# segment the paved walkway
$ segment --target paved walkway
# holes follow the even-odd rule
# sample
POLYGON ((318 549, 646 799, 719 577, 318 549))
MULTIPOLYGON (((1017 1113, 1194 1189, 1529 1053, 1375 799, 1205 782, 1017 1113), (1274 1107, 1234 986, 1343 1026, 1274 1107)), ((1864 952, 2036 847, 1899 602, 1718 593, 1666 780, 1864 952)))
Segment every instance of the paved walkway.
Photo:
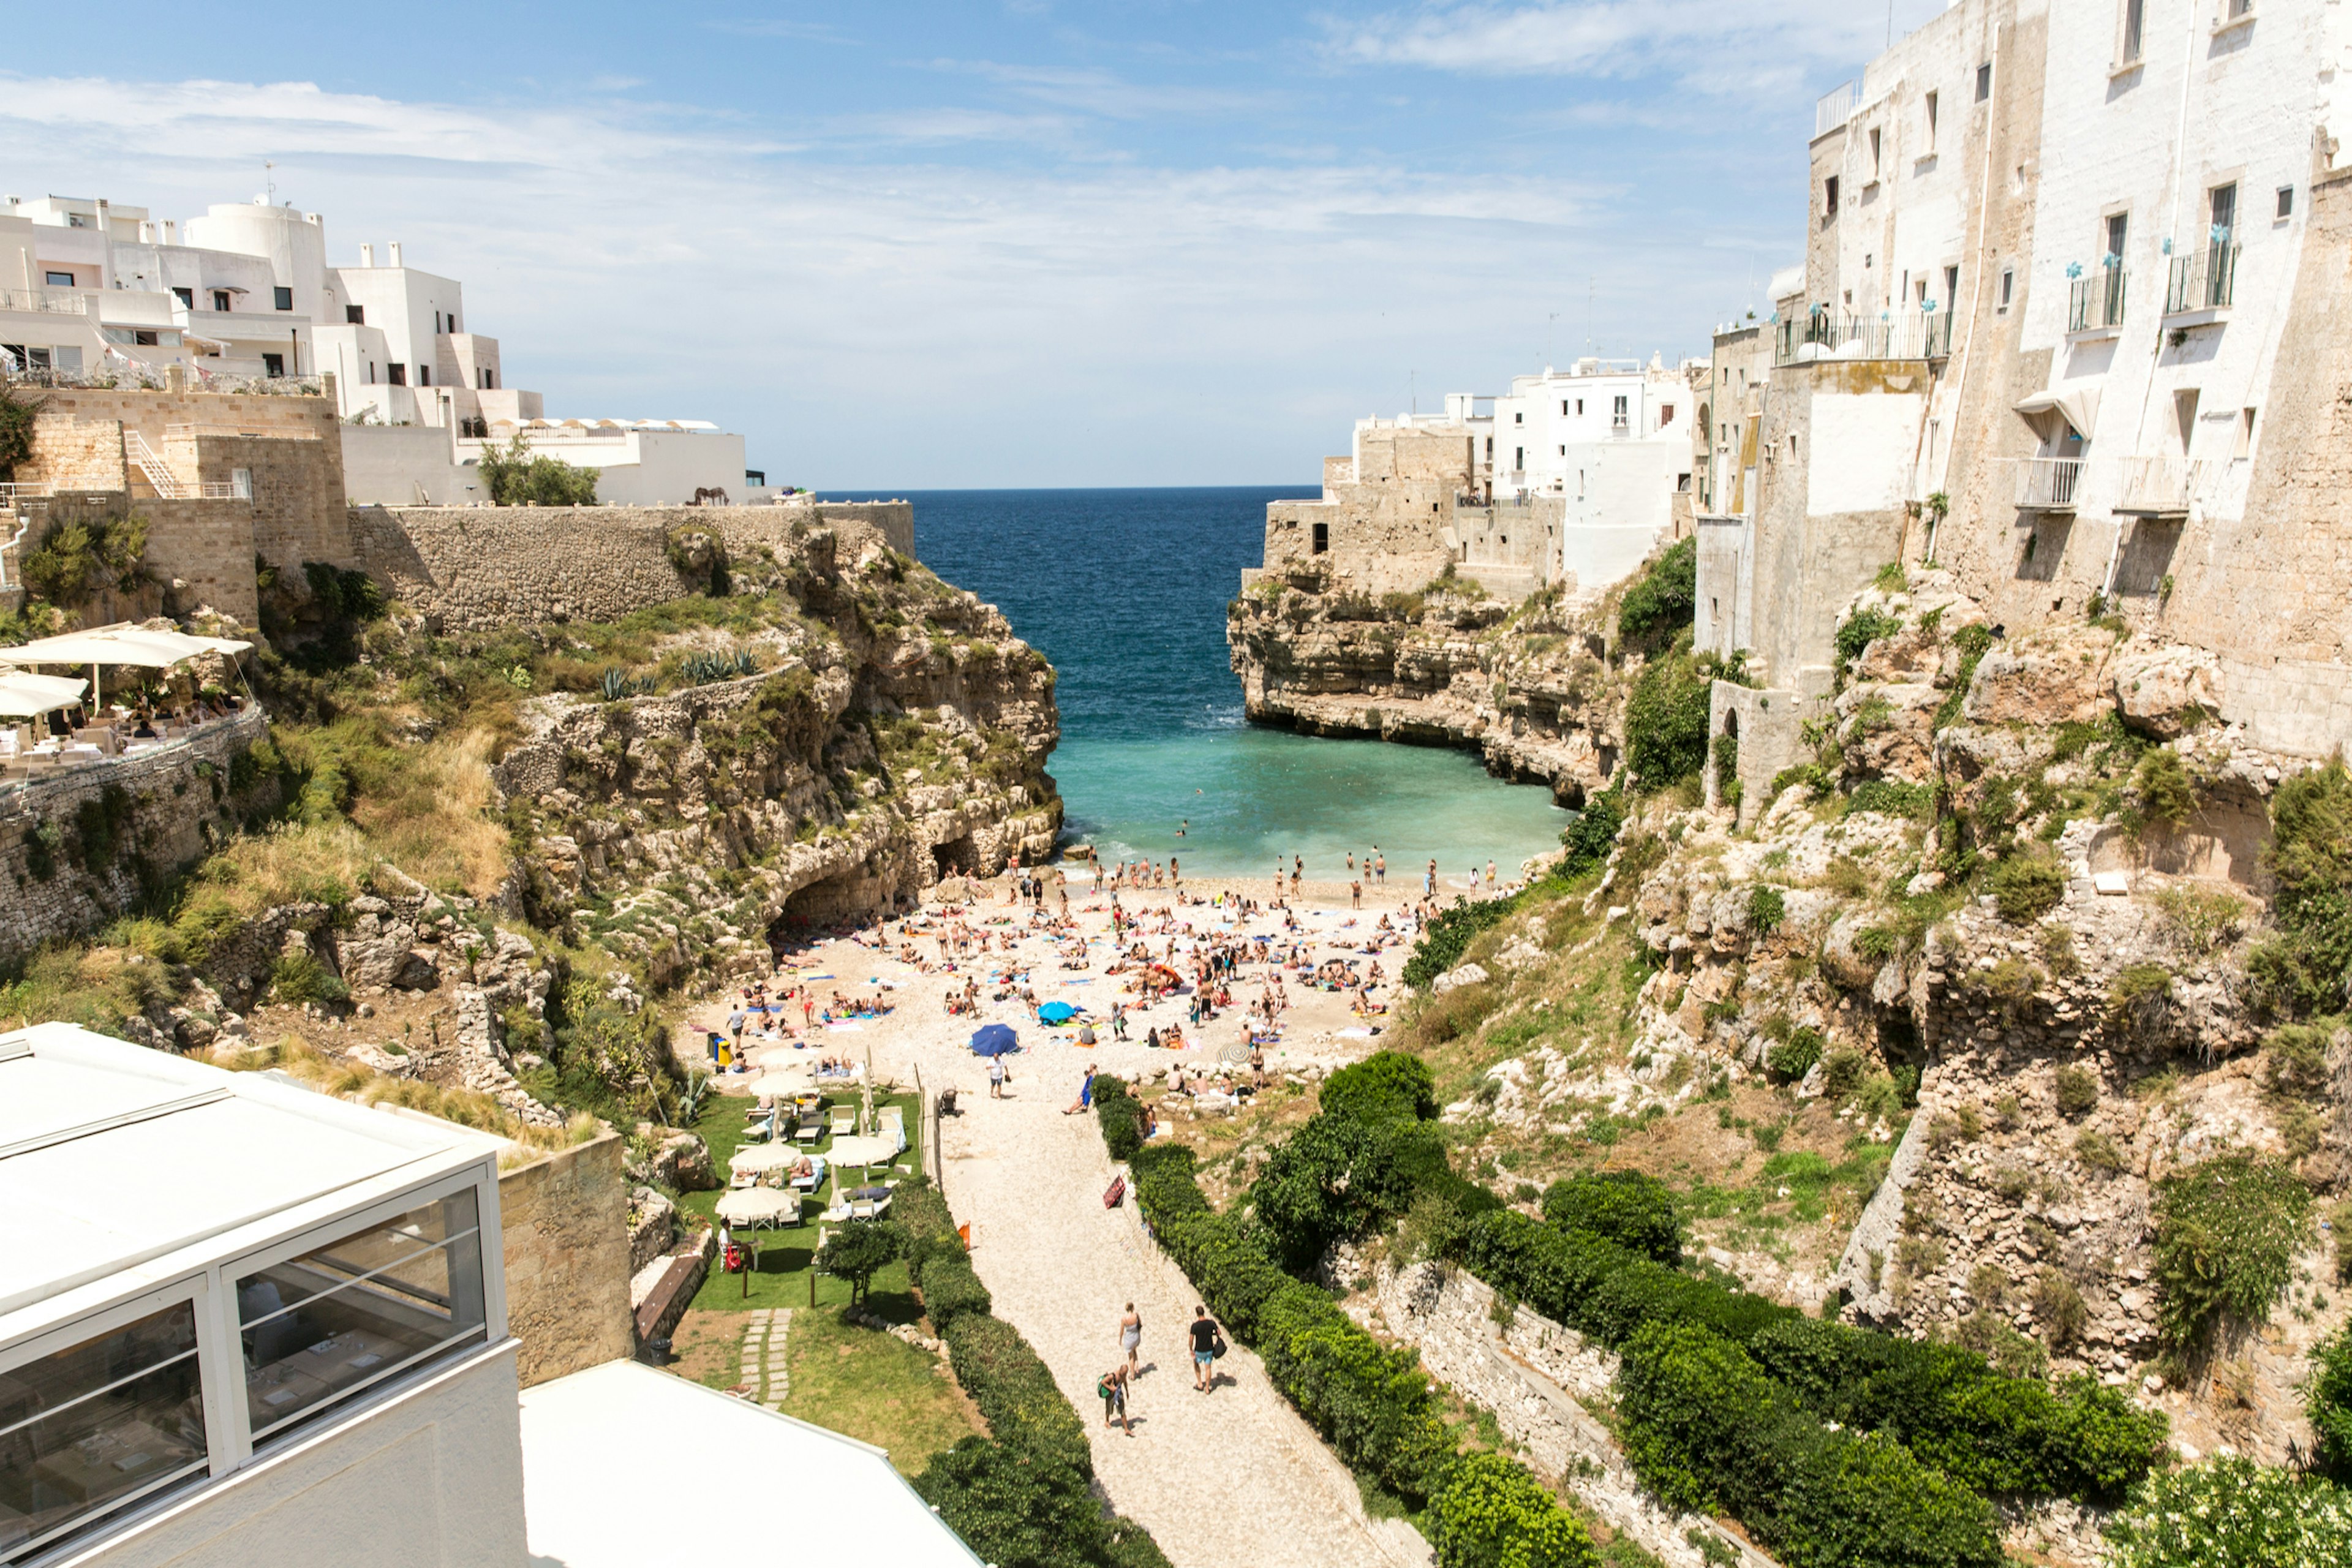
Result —
POLYGON ((1052 1074, 1015 1085, 1018 1098, 968 1100, 969 1114, 945 1121, 945 1191, 957 1217, 972 1225, 973 1263, 994 1298, 994 1312, 1023 1331, 1093 1430, 1096 1470, 1113 1507, 1144 1525, 1178 1568, 1394 1568, 1415 1560, 1417 1538, 1396 1523, 1367 1521, 1352 1477, 1268 1383, 1258 1358, 1237 1343, 1217 1365, 1220 1380, 1212 1394, 1195 1393, 1185 1331, 1196 1300, 1182 1273, 1146 1240, 1131 1202, 1106 1211, 1100 1195, 1114 1175, 1092 1116, 1064 1116, 1052 1074), (1140 1376, 1129 1403, 1135 1436, 1102 1425, 1096 1378, 1120 1360, 1117 1323, 1130 1299, 1144 1317, 1140 1376))

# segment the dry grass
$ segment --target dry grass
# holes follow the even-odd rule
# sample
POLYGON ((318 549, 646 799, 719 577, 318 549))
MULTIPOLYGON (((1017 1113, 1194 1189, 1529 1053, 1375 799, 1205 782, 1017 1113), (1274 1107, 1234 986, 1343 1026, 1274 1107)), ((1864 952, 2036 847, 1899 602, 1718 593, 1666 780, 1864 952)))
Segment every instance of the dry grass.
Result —
POLYGON ((436 888, 460 889, 478 898, 492 893, 507 872, 509 847, 505 828, 491 816, 492 789, 488 769, 497 735, 484 726, 427 743, 412 753, 412 765, 400 774, 405 787, 376 788, 355 802, 351 815, 378 854, 417 880, 436 888))
POLYGON ((380 1075, 331 1057, 308 1042, 289 1034, 272 1045, 248 1049, 229 1064, 233 1070, 257 1070, 275 1068, 322 1093, 368 1106, 399 1106, 509 1141, 515 1146, 500 1154, 500 1169, 509 1169, 598 1137, 603 1126, 594 1117, 580 1112, 559 1127, 538 1127, 526 1122, 491 1097, 475 1091, 380 1075))

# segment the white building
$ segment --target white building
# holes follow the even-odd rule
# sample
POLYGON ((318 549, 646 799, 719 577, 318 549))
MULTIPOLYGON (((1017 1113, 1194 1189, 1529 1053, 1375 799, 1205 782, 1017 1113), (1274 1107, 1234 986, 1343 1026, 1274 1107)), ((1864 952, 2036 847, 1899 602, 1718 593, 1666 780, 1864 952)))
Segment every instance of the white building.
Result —
POLYGON ((870 1447, 717 1394, 635 1362, 614 1361, 519 1392, 500 1247, 497 1140, 411 1111, 352 1105, 264 1073, 235 1073, 55 1023, 0 1037, 0 1563, 27 1568, 247 1568, 256 1563, 329 1563, 343 1568, 517 1568, 532 1561, 614 1568, 671 1561, 710 1517, 694 1499, 775 1486, 815 1501, 790 1521, 794 1550, 824 1562, 869 1557, 919 1568, 971 1568, 977 1561, 870 1447))
POLYGON ((1673 525, 1675 497, 1692 489, 1692 425, 1696 396, 1705 384, 1706 361, 1687 362, 1670 370, 1654 355, 1651 362, 1580 359, 1567 370, 1514 378, 1508 394, 1493 398, 1491 489, 1496 500, 1524 503, 1537 497, 1557 497, 1562 505, 1558 570, 1588 590, 1606 587, 1633 572, 1673 525))
POLYGON ((599 499, 618 503, 678 503, 711 489, 740 500, 772 493, 748 480, 742 439, 700 421, 547 419, 541 394, 508 385, 498 339, 472 331, 459 281, 405 266, 401 243, 359 245, 357 266, 331 266, 321 216, 267 202, 215 205, 184 226, 106 199, 47 196, 0 205, 0 368, 66 378, 108 374, 151 378, 176 363, 200 386, 332 375, 355 503, 450 504, 479 500, 465 441, 520 439, 600 471, 599 499), (444 430, 439 441, 381 430, 444 430))

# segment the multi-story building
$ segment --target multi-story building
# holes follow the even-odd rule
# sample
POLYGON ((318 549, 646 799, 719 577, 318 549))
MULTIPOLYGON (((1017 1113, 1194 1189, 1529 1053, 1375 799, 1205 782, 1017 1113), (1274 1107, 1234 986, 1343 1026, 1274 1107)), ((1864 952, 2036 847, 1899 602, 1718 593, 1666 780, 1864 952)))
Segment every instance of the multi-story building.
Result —
MULTIPOLYGON (((1887 562, 1933 557, 2007 629, 2104 610, 2216 656, 2226 718, 2245 718, 2258 744, 2322 753, 2352 736, 2344 664, 2352 632, 2320 499, 2343 458, 2326 395, 2352 368, 2337 230, 2352 224, 2352 168, 2338 167, 2343 18, 2322 0, 1959 0, 1819 104, 1802 271, 1776 284, 1768 384, 1756 415, 1753 496, 1728 505, 1720 433, 1702 551, 1700 605, 1718 604, 1715 644, 1745 647, 1769 692, 1723 702, 1770 709, 1784 736, 1828 692, 1838 609, 1887 562)), ((1740 770, 1768 779, 1783 756, 1748 731, 1740 770)))
POLYGON ((175 365, 192 386, 245 390, 249 383, 332 378, 354 502, 452 504, 484 500, 470 470, 483 441, 516 439, 600 471, 600 500, 637 504, 679 503, 709 489, 753 500, 771 492, 746 470, 742 439, 704 421, 546 419, 542 395, 507 384, 498 339, 471 331, 460 281, 405 266, 401 243, 360 245, 357 267, 331 266, 321 216, 264 201, 215 205, 184 226, 106 199, 50 196, 0 205, 0 368, 47 379, 128 378, 156 382, 175 365))
POLYGON ((1359 420, 1350 456, 1325 459, 1324 495, 1316 501, 1270 503, 1265 565, 1278 572, 1290 563, 1377 593, 1419 586, 1449 564, 1508 598, 1556 583, 1596 595, 1625 577, 1675 525, 1675 499, 1691 491, 1694 407, 1707 384, 1705 361, 1668 369, 1655 357, 1650 363, 1580 360, 1569 369, 1515 378, 1506 395, 1448 395, 1444 414, 1359 420))

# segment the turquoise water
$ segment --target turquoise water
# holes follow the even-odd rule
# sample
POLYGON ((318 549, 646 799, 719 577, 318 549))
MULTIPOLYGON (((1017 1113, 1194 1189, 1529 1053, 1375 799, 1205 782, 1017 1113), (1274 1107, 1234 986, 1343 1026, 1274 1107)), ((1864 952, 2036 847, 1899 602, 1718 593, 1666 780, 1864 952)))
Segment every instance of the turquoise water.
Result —
POLYGON ((1393 881, 1413 876, 1433 857, 1449 880, 1492 858, 1506 872, 1528 855, 1553 847, 1570 818, 1541 788, 1491 778, 1473 753, 1301 735, 1247 724, 1224 641, 1225 611, 1244 567, 1260 564, 1265 502, 1318 493, 1311 488, 914 492, 918 554, 942 577, 1000 606, 1017 632, 1056 665, 1063 741, 1049 766, 1066 803, 1068 835, 1112 858, 1179 856, 1189 873, 1267 875, 1279 857, 1304 856, 1309 878, 1343 878, 1346 855, 1381 848, 1393 881))

